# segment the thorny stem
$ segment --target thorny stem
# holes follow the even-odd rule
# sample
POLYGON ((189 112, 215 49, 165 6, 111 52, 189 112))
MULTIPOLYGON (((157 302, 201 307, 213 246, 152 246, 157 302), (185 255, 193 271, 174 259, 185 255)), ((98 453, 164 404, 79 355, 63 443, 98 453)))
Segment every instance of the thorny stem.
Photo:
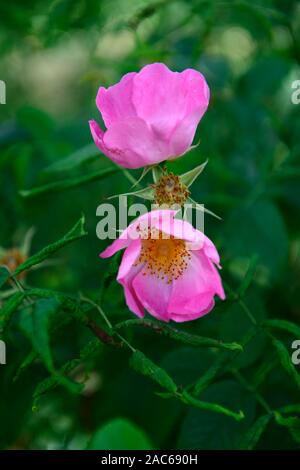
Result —
POLYGON ((85 302, 88 303, 96 308, 106 323, 110 329, 113 329, 113 327, 111 323, 108 319, 101 306, 92 300, 80 294, 80 299, 85 302))
MULTIPOLYGON (((132 352, 136 351, 130 343, 121 335, 117 332, 115 332, 113 326, 107 317, 107 316, 100 305, 90 299, 86 297, 81 294, 80 299, 85 302, 88 303, 98 310, 98 311, 106 323, 110 330, 112 330, 115 336, 116 335, 132 352)), ((97 325, 93 322, 89 321, 88 320, 87 325, 96 335, 100 340, 108 344, 120 346, 122 345, 120 343, 116 343, 112 336, 109 335, 105 332, 97 325)))
POLYGON ((17 290, 25 295, 25 299, 24 299, 28 306, 32 305, 34 302, 34 301, 26 292, 26 290, 19 280, 18 281, 14 274, 9 271, 10 273, 10 278, 16 287, 17 290))
POLYGON ((100 341, 106 344, 112 345, 113 346, 120 347, 123 345, 121 344, 116 342, 113 337, 108 334, 94 322, 91 320, 87 319, 86 321, 86 325, 94 334, 100 341))

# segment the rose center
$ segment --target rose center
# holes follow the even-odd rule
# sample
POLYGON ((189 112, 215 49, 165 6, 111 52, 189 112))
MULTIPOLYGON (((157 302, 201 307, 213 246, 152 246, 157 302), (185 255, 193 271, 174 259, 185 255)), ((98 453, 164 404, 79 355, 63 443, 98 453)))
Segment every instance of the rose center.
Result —
MULTIPOLYGON (((166 235, 161 232, 157 232, 154 238, 148 238, 142 239, 142 249, 138 260, 136 264, 140 263, 144 264, 143 271, 143 275, 153 275, 170 283, 180 277, 186 269, 190 258, 190 255, 186 247, 185 241, 171 236, 167 239, 165 239, 166 235)), ((153 237, 153 230, 150 235, 153 237)))

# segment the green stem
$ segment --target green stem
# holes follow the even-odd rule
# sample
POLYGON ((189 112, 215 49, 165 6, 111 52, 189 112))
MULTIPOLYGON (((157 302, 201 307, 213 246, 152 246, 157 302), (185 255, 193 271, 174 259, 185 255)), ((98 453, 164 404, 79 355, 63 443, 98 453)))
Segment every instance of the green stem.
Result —
POLYGON ((273 411, 269 405, 259 392, 257 392, 256 388, 246 380, 243 376, 239 371, 235 369, 231 369, 231 372, 234 376, 246 390, 250 392, 256 399, 259 404, 265 409, 268 414, 272 414, 274 412, 273 411))

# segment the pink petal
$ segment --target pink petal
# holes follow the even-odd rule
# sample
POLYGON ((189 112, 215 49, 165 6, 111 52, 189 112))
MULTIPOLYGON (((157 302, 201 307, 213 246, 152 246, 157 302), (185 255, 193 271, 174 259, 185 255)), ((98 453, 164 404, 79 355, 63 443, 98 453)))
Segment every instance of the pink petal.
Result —
POLYGON ((166 284, 168 283, 164 280, 159 279, 154 275, 149 274, 143 275, 143 271, 140 271, 137 275, 133 280, 132 285, 140 302, 141 302, 144 307, 151 315, 160 320, 168 322, 169 320, 168 311, 167 309, 172 287, 171 284, 166 284))
POLYGON ((93 120, 90 120, 89 123, 91 133, 95 143, 99 149, 103 152, 104 145, 103 143, 103 139, 104 131, 102 130, 97 122, 93 120))
POLYGON ((122 237, 124 238, 119 237, 118 239, 114 240, 114 242, 110 245, 102 252, 98 255, 102 258, 107 258, 112 256, 118 251, 125 248, 129 245, 131 240, 128 238, 122 237))
POLYGON ((118 275, 117 276, 117 280, 119 281, 125 278, 131 269, 133 265, 137 259, 140 253, 141 249, 141 241, 139 240, 134 240, 126 249, 123 255, 121 263, 119 267, 118 275))
POLYGON ((132 102, 132 89, 133 79, 136 73, 132 72, 123 76, 120 82, 108 88, 100 87, 97 95, 96 102, 98 108, 102 115, 103 120, 107 128, 108 128, 114 123, 121 120, 123 121, 130 117, 136 116, 136 112, 132 102))
POLYGON ((141 244, 140 240, 134 240, 130 245, 125 251, 120 265, 118 274, 117 279, 119 283, 123 286, 124 290, 125 297, 128 308, 139 317, 143 317, 145 315, 144 311, 143 306, 139 300, 132 286, 132 280, 138 273, 142 268, 141 266, 134 266, 134 264, 140 254, 141 244))
POLYGON ((176 238, 184 240, 188 242, 189 249, 195 249, 199 250, 204 244, 205 237, 203 233, 196 229, 188 222, 184 220, 174 218, 174 214, 170 213, 168 217, 167 216, 157 222, 153 218, 153 226, 154 226, 165 234, 173 236, 176 238), (192 246, 195 245, 195 248, 192 246))
POLYGON ((163 64, 159 63, 156 63, 145 66, 133 79, 133 92, 132 99, 139 117, 143 119, 152 126, 155 133, 162 139, 169 141, 175 131, 174 142, 170 150, 181 153, 187 149, 193 138, 197 125, 207 108, 209 100, 209 89, 203 76, 198 72, 192 69, 188 69, 181 73, 171 71, 163 64), (182 122, 182 129, 179 128, 182 122))
POLYGON ((172 320, 179 323, 181 322, 185 322, 194 320, 199 318, 205 315, 211 311, 214 307, 215 303, 214 300, 210 300, 212 301, 208 304, 207 308, 202 311, 201 310, 201 315, 199 315, 199 312, 192 313, 180 315, 181 314, 172 313, 170 316, 170 320, 172 320))
POLYGON ((196 110, 196 111, 185 117, 182 121, 178 123, 170 137, 170 151, 172 155, 177 156, 182 154, 186 152, 191 146, 196 132, 197 126, 203 113, 200 112, 200 110, 196 110))
POLYGON ((122 166, 129 168, 136 168, 157 163, 165 159, 168 155, 167 145, 164 143, 159 141, 149 129, 147 125, 142 119, 133 117, 128 119, 125 121, 119 121, 112 124, 104 135, 103 140, 106 148, 111 152, 122 155, 122 166))
POLYGON ((166 224, 162 221, 165 220, 170 221, 175 215, 177 211, 173 210, 166 210, 156 210, 151 212, 147 212, 136 219, 124 230, 118 239, 117 239, 99 255, 101 258, 105 258, 113 256, 116 252, 122 249, 127 247, 133 240, 137 240, 140 236, 140 230, 137 229, 140 228, 141 230, 150 226, 157 227, 163 226, 166 224))
POLYGON ((173 281, 173 288, 168 308, 168 312, 171 318, 175 315, 187 315, 188 318, 192 317, 197 318, 203 315, 207 312, 215 294, 219 295, 220 298, 224 299, 224 293, 221 281, 218 273, 215 267, 202 251, 197 252, 190 252, 191 256, 187 270, 177 280, 173 281))
POLYGON ((108 149, 104 143, 103 139, 105 134, 96 121, 92 120, 90 122, 89 120, 90 129, 95 143, 102 153, 108 157, 113 161, 118 164, 122 166, 125 166, 127 162, 125 156, 125 161, 124 158, 124 154, 122 154, 122 152, 108 149))
POLYGON ((174 155, 179 155, 185 152, 191 145, 193 141, 197 126, 207 109, 209 102, 210 92, 204 76, 200 73, 191 69, 187 69, 182 74, 185 80, 184 87, 187 91, 186 102, 186 109, 184 118, 178 123, 170 138, 170 148, 174 155))
POLYGON ((206 236, 204 236, 205 238, 204 245, 204 249, 205 255, 209 258, 219 267, 220 267, 220 257, 218 252, 215 246, 211 240, 206 236))

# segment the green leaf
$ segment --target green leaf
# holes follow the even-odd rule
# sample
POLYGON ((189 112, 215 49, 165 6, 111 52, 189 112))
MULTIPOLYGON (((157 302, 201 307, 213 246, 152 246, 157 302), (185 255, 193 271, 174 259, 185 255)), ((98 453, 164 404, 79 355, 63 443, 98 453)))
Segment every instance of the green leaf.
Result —
POLYGON ((256 405, 255 400, 252 395, 248 392, 239 384, 231 380, 227 380, 211 384, 203 393, 201 397, 201 402, 216 403, 223 408, 236 413, 238 420, 234 419, 230 414, 224 414, 222 409, 216 412, 216 408, 210 410, 193 407, 188 410, 182 422, 177 445, 179 449, 215 450, 228 449, 236 449, 240 440, 240 436, 247 430, 252 422, 255 412, 256 405), (241 418, 240 409, 246 417, 241 418))
POLYGON ((107 290, 111 283, 115 281, 118 272, 121 259, 121 253, 119 250, 110 260, 108 266, 104 273, 102 277, 102 282, 100 287, 99 298, 99 304, 102 304, 105 294, 107 290))
POLYGON ((0 266, 0 288, 4 285, 9 278, 10 277, 10 273, 8 269, 4 266, 0 266))
POLYGON ((137 350, 132 355, 130 361, 130 366, 137 372, 143 375, 148 377, 152 380, 160 385, 171 393, 175 393, 177 389, 177 385, 175 384, 173 380, 167 373, 167 372, 159 367, 148 358, 141 352, 137 350))
POLYGON ((293 336, 294 334, 296 338, 300 338, 300 327, 297 325, 287 320, 275 319, 268 319, 264 321, 263 325, 269 327, 282 330, 292 334, 293 336))
MULTIPOLYGON (((224 342, 236 341, 243 345, 243 339, 252 327, 252 321, 246 314, 239 302, 228 302, 227 309, 225 304, 224 309, 220 323, 220 337, 224 342)), ((266 338, 263 329, 258 329, 255 333, 254 337, 247 344, 242 352, 237 357, 234 362, 237 368, 243 367, 244 368, 254 363, 260 357, 266 342, 266 338)), ((250 294, 246 297, 247 304, 251 305, 251 310, 257 323, 261 323, 265 316, 264 306, 263 302, 258 295, 250 294)))
POLYGON ((258 366, 257 369, 253 375, 252 382, 254 388, 256 389, 263 383, 274 368, 278 366, 278 360, 277 356, 275 357, 272 356, 258 366))
POLYGON ((225 370, 228 363, 233 364, 235 360, 238 364, 239 356, 244 356, 244 352, 248 350, 249 342, 250 344, 257 334, 257 328, 252 326, 241 338, 240 343, 243 348, 243 352, 238 351, 234 353, 230 353, 229 351, 224 351, 220 352, 216 360, 196 382, 193 387, 194 395, 198 395, 209 386, 218 375, 225 370))
POLYGON ((23 310, 20 321, 20 325, 24 332, 30 340, 34 349, 40 356, 50 372, 54 372, 55 368, 54 367, 50 346, 49 332, 50 326, 50 321, 61 306, 60 302, 54 298, 47 299, 41 299, 35 302, 33 306, 23 310))
POLYGON ((115 418, 97 430, 91 438, 86 449, 93 450, 149 450, 153 449, 153 446, 149 439, 146 435, 143 430, 133 423, 123 418, 115 418))
POLYGON ((53 163, 47 167, 42 171, 45 173, 58 173, 64 171, 70 171, 93 159, 99 155, 99 151, 93 142, 76 151, 70 155, 53 163))
POLYGON ((244 278, 237 291, 238 296, 243 297, 251 284, 255 275, 256 270, 258 261, 258 257, 256 254, 251 257, 247 271, 244 278))
POLYGON ((226 240, 224 248, 227 253, 226 256, 235 258, 238 257, 249 259, 250 256, 257 255, 259 259, 259 265, 265 267, 267 277, 274 278, 280 275, 282 266, 286 263, 288 251, 288 236, 284 221, 281 214, 277 208, 272 202, 266 201, 258 201, 254 204, 242 206, 234 211, 226 221, 224 236, 226 240))
MULTIPOLYGON (((33 397, 33 404, 32 409, 35 410, 37 409, 40 397, 50 391, 59 385, 65 386, 71 393, 78 394, 82 391, 84 385, 80 383, 73 382, 62 375, 60 371, 40 382, 37 386, 34 392, 33 397)), ((80 361, 76 360, 76 364, 74 361, 72 364, 72 368, 80 365, 80 361)))
POLYGON ((183 184, 188 187, 190 187, 193 183, 203 171, 205 168, 208 162, 208 160, 207 159, 204 163, 185 173, 181 175, 180 174, 180 179, 183 184))
POLYGON ((194 346, 203 347, 210 347, 224 349, 234 350, 238 350, 242 351, 243 349, 241 345, 235 342, 229 343, 225 343, 221 341, 214 339, 191 334, 185 331, 179 330, 175 328, 169 326, 156 321, 148 320, 130 319, 115 325, 115 328, 120 328, 130 326, 140 326, 150 328, 156 333, 164 335, 182 343, 194 346))
POLYGON ((186 388, 190 387, 190 384, 195 382, 199 376, 203 375, 215 360, 216 354, 209 348, 201 349, 201 353, 197 348, 190 346, 181 346, 174 348, 168 348, 168 352, 163 357, 159 364, 159 366, 165 370, 173 379, 175 383, 180 384, 180 386, 186 388))
POLYGON ((57 381, 68 388, 72 392, 76 392, 78 387, 61 373, 57 371, 54 365, 50 347, 50 325, 56 313, 61 306, 61 303, 55 298, 40 299, 31 306, 23 310, 20 320, 20 325, 22 329, 31 342, 34 350, 40 356, 49 372, 55 377, 57 381))
POLYGON ((0 329, 1 333, 4 330, 8 323, 13 313, 16 311, 23 301, 24 297, 25 296, 23 292, 17 292, 11 297, 9 299, 0 310, 0 329))
POLYGON ((108 200, 122 196, 133 196, 148 200, 153 200, 154 198, 154 192, 152 188, 151 187, 147 187, 142 189, 134 192, 130 192, 121 194, 114 195, 107 198, 108 200))
POLYGON ((198 399, 189 394, 186 390, 182 394, 183 400, 185 403, 193 406, 202 410, 211 411, 215 413, 219 413, 233 418, 237 421, 244 419, 244 414, 241 410, 237 413, 216 403, 205 402, 198 399))
POLYGON ((292 404, 281 407, 279 411, 283 413, 289 413, 287 414, 295 413, 300 414, 300 406, 299 402, 298 404, 292 404))
POLYGON ((277 353, 277 354, 282 366, 288 374, 294 381, 300 391, 300 375, 291 361, 291 355, 283 343, 273 336, 269 335, 277 353))
POLYGON ((33 407, 36 407, 41 396, 52 390, 60 385, 64 385, 68 384, 70 391, 77 394, 81 392, 85 384, 72 382, 69 380, 66 381, 66 376, 75 368, 82 364, 82 362, 96 354, 101 346, 101 344, 97 338, 94 338, 89 342, 81 349, 79 357, 66 362, 57 372, 56 374, 46 378, 38 384, 35 390, 33 395, 34 403, 33 407))
POLYGON ((22 190, 19 192, 22 197, 27 198, 36 196, 41 194, 54 192, 68 189, 76 187, 95 181, 97 181, 107 176, 120 171, 119 167, 115 166, 96 171, 80 177, 69 178, 65 180, 52 182, 38 187, 26 190, 22 190))
POLYGON ((299 444, 300 444, 300 419, 297 417, 284 417, 277 411, 275 411, 274 414, 276 422, 281 426, 287 427, 293 439, 299 444))
POLYGON ((40 251, 29 258, 23 263, 19 265, 14 274, 17 275, 35 265, 40 263, 46 259, 51 255, 66 245, 87 235, 87 233, 84 228, 85 219, 83 215, 70 231, 59 240, 51 244, 44 248, 40 251))
POLYGON ((13 379, 14 382, 17 381, 20 376, 24 370, 28 368, 34 361, 37 357, 37 353, 33 350, 31 350, 31 352, 27 354, 27 355, 18 368, 13 379))
POLYGON ((197 395, 201 393, 216 377, 223 368, 225 362, 227 358, 225 355, 220 355, 216 360, 214 364, 209 368, 205 372, 196 382, 194 385, 194 394, 197 395))
POLYGON ((265 414, 267 415, 263 415, 257 419, 254 423, 248 430, 243 437, 239 445, 239 449, 242 450, 250 450, 254 449, 258 442, 261 436, 265 430, 269 422, 270 422, 271 416, 270 414, 265 414))

